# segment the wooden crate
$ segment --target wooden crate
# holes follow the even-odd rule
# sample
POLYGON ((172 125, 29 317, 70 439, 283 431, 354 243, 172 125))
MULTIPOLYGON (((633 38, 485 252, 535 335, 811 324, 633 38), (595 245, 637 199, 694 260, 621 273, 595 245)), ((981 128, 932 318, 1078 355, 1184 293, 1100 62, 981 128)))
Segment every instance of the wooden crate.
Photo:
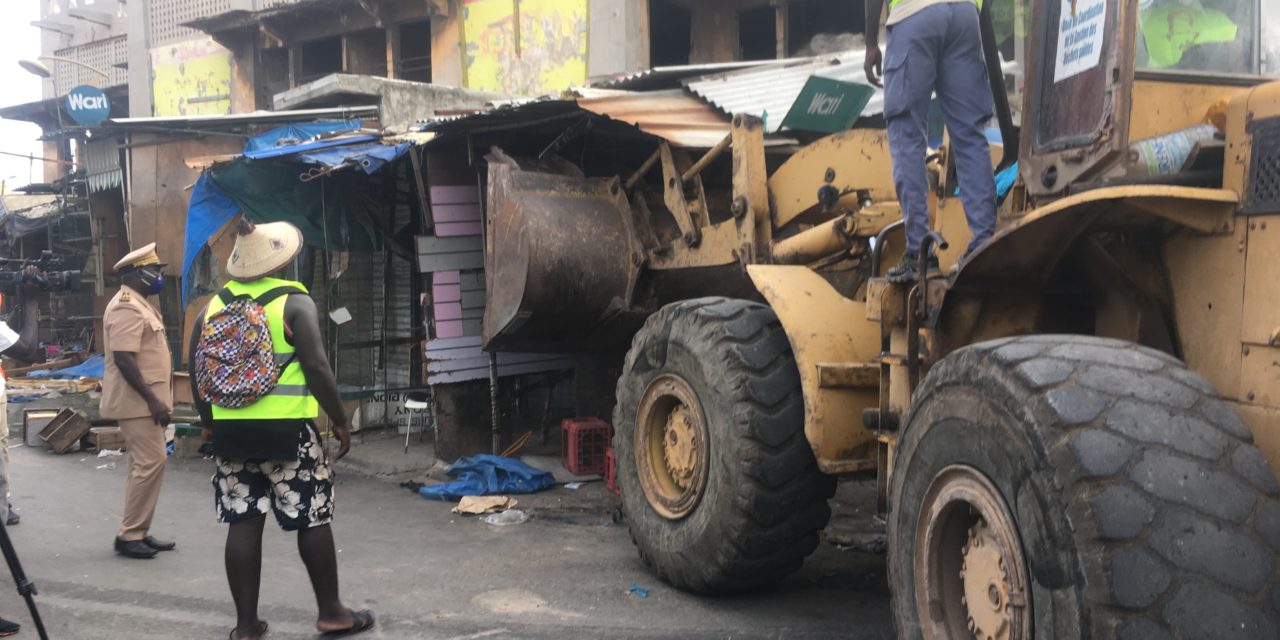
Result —
POLYGON ((193 405, 192 393, 190 385, 190 378, 188 372, 182 371, 174 371, 171 380, 171 385, 173 396, 173 401, 175 405, 193 405))
POLYGON ((100 450, 125 450, 125 444, 124 436, 120 427, 117 426, 113 427, 94 427, 90 429, 88 438, 91 445, 100 450))
POLYGON ((65 408, 40 431, 40 438, 46 442, 52 451, 59 454, 67 452, 89 432, 91 425, 84 415, 79 412, 69 408, 65 408))
POLYGON ((58 416, 59 411, 55 409, 23 409, 23 443, 27 446, 36 446, 41 440, 33 440, 52 420, 58 416))

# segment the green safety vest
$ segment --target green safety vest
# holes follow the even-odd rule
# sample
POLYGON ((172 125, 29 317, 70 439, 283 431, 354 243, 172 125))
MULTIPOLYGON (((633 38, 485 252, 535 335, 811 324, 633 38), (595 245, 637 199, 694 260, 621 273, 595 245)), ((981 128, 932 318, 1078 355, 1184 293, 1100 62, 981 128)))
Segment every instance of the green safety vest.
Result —
POLYGON ((1141 30, 1149 56, 1149 66, 1153 68, 1165 68, 1173 66, 1180 62, 1184 52, 1199 44, 1234 42, 1239 28, 1226 14, 1218 10, 1172 4, 1147 9, 1141 12, 1141 30))
MULTIPOLYGON (((268 318, 276 363, 285 366, 274 389, 250 405, 240 408, 228 408, 212 405, 212 417, 215 422, 241 421, 297 423, 318 417, 318 401, 311 395, 300 363, 294 358, 295 347, 286 340, 284 314, 288 296, 281 296, 269 302, 264 308, 268 318)), ((234 295, 247 295, 255 298, 277 288, 287 286, 297 287, 306 293, 306 287, 297 282, 273 278, 263 278, 252 282, 229 281, 226 288, 234 295)), ((214 296, 208 305, 205 317, 206 321, 225 306, 219 296, 214 296)))

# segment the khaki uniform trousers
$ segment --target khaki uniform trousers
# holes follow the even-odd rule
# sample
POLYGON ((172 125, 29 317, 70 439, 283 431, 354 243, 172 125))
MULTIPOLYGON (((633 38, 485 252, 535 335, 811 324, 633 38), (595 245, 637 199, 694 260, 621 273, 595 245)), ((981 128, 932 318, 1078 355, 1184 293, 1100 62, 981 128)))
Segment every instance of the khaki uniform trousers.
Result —
POLYGON ((167 460, 165 429, 149 417, 118 420, 125 442, 128 471, 125 494, 125 505, 118 536, 125 541, 141 540, 148 535, 158 501, 167 460))

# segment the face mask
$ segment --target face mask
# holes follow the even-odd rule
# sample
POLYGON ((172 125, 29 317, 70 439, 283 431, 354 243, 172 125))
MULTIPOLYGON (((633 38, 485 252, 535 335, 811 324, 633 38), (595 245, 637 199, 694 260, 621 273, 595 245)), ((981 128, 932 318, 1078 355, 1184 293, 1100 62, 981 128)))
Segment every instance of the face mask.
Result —
POLYGON ((139 278, 145 289, 144 293, 147 295, 157 295, 163 291, 165 283, 164 276, 160 272, 144 269, 139 272, 139 278))

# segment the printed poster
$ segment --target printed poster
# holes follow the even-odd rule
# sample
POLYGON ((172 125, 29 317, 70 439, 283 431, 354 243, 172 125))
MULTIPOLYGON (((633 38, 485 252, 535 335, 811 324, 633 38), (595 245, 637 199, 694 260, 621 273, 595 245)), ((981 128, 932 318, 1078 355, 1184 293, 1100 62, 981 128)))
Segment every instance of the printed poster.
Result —
POLYGON ((1054 75, 1054 83, 1060 82, 1097 66, 1100 62, 1105 33, 1104 31, 1107 9, 1105 0, 1078 0, 1074 1, 1075 13, 1072 12, 1073 0, 1061 0, 1061 6, 1057 45, 1057 56, 1054 75))

